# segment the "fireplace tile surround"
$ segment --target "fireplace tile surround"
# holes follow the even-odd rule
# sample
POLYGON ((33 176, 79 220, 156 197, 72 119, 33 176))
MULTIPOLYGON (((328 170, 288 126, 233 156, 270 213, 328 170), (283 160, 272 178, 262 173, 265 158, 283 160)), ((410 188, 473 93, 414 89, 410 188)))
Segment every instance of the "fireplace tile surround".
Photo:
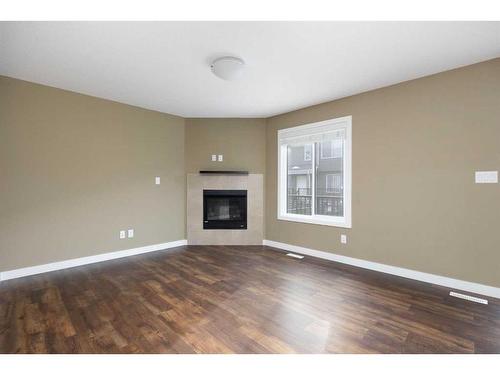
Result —
POLYGON ((261 245, 263 238, 263 217, 264 213, 263 206, 263 174, 257 174, 240 175, 220 174, 207 174, 191 173, 187 175, 187 236, 188 244, 195 245, 261 245), (238 230, 232 229, 203 229, 203 190, 247 190, 247 229, 238 230))

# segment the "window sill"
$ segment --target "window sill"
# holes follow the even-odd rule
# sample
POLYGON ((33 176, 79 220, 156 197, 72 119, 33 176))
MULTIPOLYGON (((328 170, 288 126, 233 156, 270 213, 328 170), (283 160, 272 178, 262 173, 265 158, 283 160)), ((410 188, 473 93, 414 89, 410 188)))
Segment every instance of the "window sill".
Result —
POLYGON ((283 215, 281 214, 276 218, 279 220, 297 222, 309 224, 322 225, 337 227, 344 228, 352 228, 351 223, 344 218, 340 220, 338 219, 322 218, 317 216, 315 217, 309 217, 301 215, 287 214, 283 215))

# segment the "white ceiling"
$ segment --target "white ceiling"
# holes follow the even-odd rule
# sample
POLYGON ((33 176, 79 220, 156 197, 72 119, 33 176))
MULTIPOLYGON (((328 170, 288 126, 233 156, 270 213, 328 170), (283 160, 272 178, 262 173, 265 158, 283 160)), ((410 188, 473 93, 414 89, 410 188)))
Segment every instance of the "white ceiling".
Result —
POLYGON ((0 74, 185 117, 267 117, 285 112, 500 56, 500 22, 0 22, 0 74), (214 58, 232 54, 246 61, 245 71, 237 81, 229 82, 221 80, 211 73, 209 64, 214 58))

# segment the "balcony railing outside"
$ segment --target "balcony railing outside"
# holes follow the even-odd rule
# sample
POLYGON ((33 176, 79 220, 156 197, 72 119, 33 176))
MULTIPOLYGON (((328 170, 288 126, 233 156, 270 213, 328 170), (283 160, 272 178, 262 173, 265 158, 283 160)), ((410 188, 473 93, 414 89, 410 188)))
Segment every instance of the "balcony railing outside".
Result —
MULTIPOLYGON (((316 198, 316 214, 320 215, 337 216, 343 216, 343 194, 341 189, 317 189, 316 198)), ((311 188, 288 188, 287 207, 287 212, 293 214, 308 215, 312 215, 312 192, 311 188)))

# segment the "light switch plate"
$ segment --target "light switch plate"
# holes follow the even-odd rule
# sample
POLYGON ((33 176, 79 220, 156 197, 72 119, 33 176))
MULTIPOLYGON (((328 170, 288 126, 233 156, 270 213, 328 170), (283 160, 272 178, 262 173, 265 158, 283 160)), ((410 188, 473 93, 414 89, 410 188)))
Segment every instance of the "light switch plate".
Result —
POLYGON ((134 236, 134 229, 129 229, 128 232, 128 238, 133 238, 134 236))
POLYGON ((345 234, 341 234, 341 238, 340 239, 342 244, 346 244, 347 242, 347 236, 345 234))
POLYGON ((156 185, 160 185, 161 181, 160 177, 155 177, 155 183, 156 185))
POLYGON ((119 233, 119 238, 121 239, 125 239, 126 237, 126 232, 125 230, 121 230, 119 233))
POLYGON ((215 162, 216 160, 217 162, 217 155, 213 154, 211 157, 211 160, 215 162))
POLYGON ((498 171, 476 171, 475 174, 475 183, 498 183, 498 171))
POLYGON ((218 155, 218 161, 221 162, 223 161, 223 155, 221 154, 222 155, 218 155))

